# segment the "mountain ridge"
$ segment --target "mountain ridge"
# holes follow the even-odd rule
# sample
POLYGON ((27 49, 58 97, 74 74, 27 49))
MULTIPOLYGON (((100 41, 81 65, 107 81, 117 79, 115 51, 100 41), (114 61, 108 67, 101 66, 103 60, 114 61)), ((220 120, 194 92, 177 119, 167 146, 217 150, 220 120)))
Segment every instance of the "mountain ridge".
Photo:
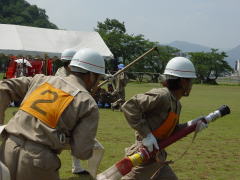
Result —
MULTIPOLYGON (((192 43, 185 41, 173 41, 173 42, 166 44, 166 45, 177 48, 183 52, 210 52, 212 48, 203 45, 192 43)), ((237 46, 233 48, 228 48, 229 50, 218 49, 220 50, 218 51, 225 51, 228 56, 228 57, 224 59, 228 62, 231 67, 234 67, 235 65, 235 61, 239 59, 240 59, 240 45, 237 46)))

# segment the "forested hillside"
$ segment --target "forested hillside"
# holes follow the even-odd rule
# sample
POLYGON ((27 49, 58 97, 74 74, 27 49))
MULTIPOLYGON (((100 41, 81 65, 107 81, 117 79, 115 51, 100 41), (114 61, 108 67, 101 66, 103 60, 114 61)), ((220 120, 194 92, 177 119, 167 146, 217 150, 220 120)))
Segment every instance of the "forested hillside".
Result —
POLYGON ((37 27, 45 28, 58 29, 58 27, 54 24, 49 21, 45 11, 46 10, 38 8, 36 5, 30 5, 27 1, 23 0, 0 0, 0 23, 5 24, 10 24, 21 25, 37 27))

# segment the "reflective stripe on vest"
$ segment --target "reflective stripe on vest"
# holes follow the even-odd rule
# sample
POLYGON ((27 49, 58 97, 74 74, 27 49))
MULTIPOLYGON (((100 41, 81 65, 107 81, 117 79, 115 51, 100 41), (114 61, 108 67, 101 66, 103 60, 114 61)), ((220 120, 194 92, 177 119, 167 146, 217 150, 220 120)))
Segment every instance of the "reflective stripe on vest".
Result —
POLYGON ((22 104, 20 108, 22 110, 28 113, 42 121, 43 123, 52 128, 56 128, 57 125, 60 117, 62 113, 66 108, 72 101, 74 97, 68 93, 65 92, 60 89, 58 89, 47 83, 44 83, 44 84, 35 89, 27 98, 22 104))
POLYGON ((165 121, 161 124, 159 128, 158 128, 153 131, 152 132, 153 135, 159 139, 163 139, 167 137, 172 133, 175 128, 176 125, 178 121, 178 115, 174 112, 169 112, 168 116, 165 121))

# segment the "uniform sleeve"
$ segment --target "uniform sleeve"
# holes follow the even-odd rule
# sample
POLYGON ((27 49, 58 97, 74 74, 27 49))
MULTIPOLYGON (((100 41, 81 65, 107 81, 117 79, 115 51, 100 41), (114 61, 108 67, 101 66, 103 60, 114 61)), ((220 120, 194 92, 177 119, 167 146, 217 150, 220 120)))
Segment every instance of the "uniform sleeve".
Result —
POLYGON ((30 77, 22 77, 20 78, 16 78, 0 81, 0 120, 0 124, 3 124, 4 122, 4 113, 7 108, 12 101, 21 101, 24 97, 28 90, 29 84, 30 83, 32 78, 30 77))
POLYGON ((149 126, 148 123, 144 117, 144 113, 147 112, 151 111, 152 109, 161 104, 161 97, 156 94, 147 93, 145 94, 139 94, 135 96, 123 104, 122 108, 121 108, 124 114, 126 119, 131 127, 137 131, 142 137, 146 137, 148 133, 152 132, 151 131, 149 126))
POLYGON ((99 115, 98 108, 96 104, 93 99, 91 100, 90 98, 90 102, 83 102, 85 103, 80 105, 81 107, 80 111, 85 111, 81 116, 79 119, 79 122, 73 131, 71 146, 72 155, 73 155, 83 160, 88 159, 92 156, 93 148, 95 143, 95 139, 98 125, 99 115))

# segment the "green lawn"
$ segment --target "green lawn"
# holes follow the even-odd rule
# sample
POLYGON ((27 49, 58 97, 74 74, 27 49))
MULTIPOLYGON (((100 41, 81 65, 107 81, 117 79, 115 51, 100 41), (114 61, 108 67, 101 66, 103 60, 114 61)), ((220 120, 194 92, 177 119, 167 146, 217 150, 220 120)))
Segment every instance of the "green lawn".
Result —
POLYGON ((0 80, 3 79, 4 73, 0 73, 0 80))
MULTIPOLYGON (((172 166, 180 180, 197 180, 201 179, 216 180, 225 180, 229 179, 234 180, 240 179, 240 105, 240 86, 218 86, 194 85, 190 96, 181 100, 183 108, 182 107, 181 122, 187 121, 202 115, 206 115, 224 104, 228 105, 231 109, 231 114, 214 122, 204 131, 198 134, 197 138, 185 156, 174 164, 172 166)), ((122 113, 118 111, 114 111, 104 109, 100 109, 100 119, 97 137, 100 142, 105 146, 105 154, 100 167, 99 172, 103 171, 124 157, 124 148, 130 145, 134 142, 134 132, 128 125, 122 113)), ((65 180, 69 180, 80 179, 85 180, 90 179, 86 176, 80 176, 80 178, 71 174, 71 159, 69 151, 65 151, 61 154, 62 166, 60 170, 61 178, 65 180)), ((176 160, 191 142, 192 135, 189 136, 167 148, 169 155, 168 160, 176 160)), ((127 99, 134 95, 134 94, 144 92, 155 87, 160 87, 160 84, 147 84, 129 83, 126 90, 127 99)), ((8 108, 7 117, 8 120, 15 108, 8 108)), ((86 166, 86 162, 84 162, 84 166, 86 166)))

